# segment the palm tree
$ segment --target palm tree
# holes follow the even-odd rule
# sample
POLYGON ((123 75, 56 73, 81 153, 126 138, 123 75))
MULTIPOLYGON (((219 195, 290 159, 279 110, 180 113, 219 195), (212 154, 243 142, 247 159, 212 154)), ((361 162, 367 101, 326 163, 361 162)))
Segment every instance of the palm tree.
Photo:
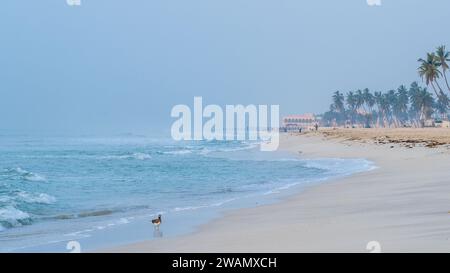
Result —
POLYGON ((396 114, 399 118, 401 123, 403 123, 407 120, 408 116, 407 117, 409 99, 408 95, 408 91, 406 87, 402 84, 397 90, 397 102, 395 106, 395 110, 396 114))
POLYGON ((361 90, 357 90, 355 95, 356 101, 356 106, 359 111, 361 107, 364 107, 364 96, 362 91, 361 90))
MULTIPOLYGON (((323 121, 329 124, 342 124, 347 125, 350 120, 353 126, 355 122, 364 123, 365 127, 369 127, 376 122, 377 126, 389 127, 394 126, 404 126, 408 120, 414 127, 425 127, 425 121, 434 117, 436 113, 440 114, 442 118, 448 120, 450 107, 450 96, 442 92, 435 89, 435 93, 438 95, 436 101, 430 92, 425 88, 420 87, 417 82, 412 82, 409 89, 403 85, 399 86, 396 90, 390 90, 386 92, 375 92, 372 94, 369 89, 360 90, 347 92, 345 97, 341 92, 337 91, 333 93, 333 102, 330 106, 330 110, 323 115, 323 121)), ((423 74, 424 79, 430 79, 428 83, 431 85, 431 79, 429 74, 423 74)))
POLYGON ((382 102, 383 98, 382 96, 382 92, 374 92, 374 95, 375 103, 377 106, 378 111, 377 116, 377 126, 379 127, 381 123, 381 120, 384 120, 384 115, 382 107, 382 102))
POLYGON ((348 107, 350 114, 350 118, 352 126, 353 126, 354 120, 356 115, 357 103, 357 99, 353 91, 349 91, 346 95, 346 103, 348 107))
POLYGON ((338 91, 335 91, 332 97, 333 99, 332 110, 339 113, 343 113, 345 112, 344 99, 344 95, 338 91))
POLYGON ((448 112, 450 105, 450 99, 446 94, 442 93, 440 97, 438 99, 435 107, 441 116, 442 120, 447 120, 448 118, 448 112))
POLYGON ((437 97, 439 97, 439 93, 438 93, 434 84, 435 82, 441 92, 442 90, 437 81, 437 80, 440 76, 442 74, 439 70, 438 68, 439 64, 436 60, 437 60, 436 55, 433 53, 427 53, 427 60, 421 59, 418 60, 421 64, 418 69, 419 74, 421 78, 426 80, 425 81, 427 86, 431 85, 437 97))
POLYGON ((373 118, 373 107, 375 104, 375 98, 370 92, 368 88, 365 88, 363 91, 363 97, 365 104, 368 108, 366 112, 366 127, 371 127, 371 125, 373 118))
POLYGON ((332 98, 333 102, 330 106, 330 113, 326 117, 330 117, 334 116, 334 119, 337 124, 345 123, 345 111, 344 100, 344 96, 341 92, 337 91, 335 93, 334 91, 332 98))
POLYGON ((449 68, 448 62, 450 62, 450 52, 446 51, 446 50, 445 46, 441 45, 443 46, 439 46, 436 51, 436 59, 438 66, 440 66, 442 70, 442 74, 444 77, 446 85, 449 91, 450 91, 450 87, 446 76, 446 72, 449 68))
POLYGON ((385 112, 389 114, 388 115, 389 119, 388 120, 390 125, 393 123, 396 128, 398 126, 397 117, 396 117, 394 112, 395 106, 397 103, 397 98, 395 90, 390 90, 385 94, 384 94, 386 102, 385 108, 385 112))
POLYGON ((375 98, 370 92, 368 88, 365 88, 363 91, 363 98, 365 103, 368 107, 368 111, 371 112, 373 111, 373 107, 375 103, 375 98))
POLYGON ((425 123, 425 120, 430 118, 433 111, 434 100, 431 94, 431 93, 428 92, 426 88, 420 88, 416 89, 414 93, 412 93, 410 98, 411 100, 412 107, 414 107, 419 113, 419 118, 421 127, 424 127, 425 123))
POLYGON ((413 82, 410 86, 408 93, 410 104, 409 114, 410 120, 412 120, 416 127, 419 127, 420 121, 420 113, 421 111, 420 106, 418 103, 418 99, 417 99, 420 88, 417 82, 413 82))

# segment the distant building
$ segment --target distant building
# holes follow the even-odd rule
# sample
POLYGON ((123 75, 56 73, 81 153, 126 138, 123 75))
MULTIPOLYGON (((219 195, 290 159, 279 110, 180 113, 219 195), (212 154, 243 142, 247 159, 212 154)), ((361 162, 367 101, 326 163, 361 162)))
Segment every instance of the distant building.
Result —
POLYGON ((307 114, 297 115, 290 115, 283 117, 282 122, 283 130, 287 132, 291 132, 293 131, 298 132, 301 130, 309 130, 314 129, 315 125, 320 123, 319 122, 319 121, 314 114, 310 113, 305 113, 307 114))
POLYGON ((446 120, 439 120, 441 121, 437 121, 435 122, 436 126, 436 127, 449 128, 450 128, 450 121, 446 120))
POLYGON ((435 120, 433 119, 428 119, 424 121, 424 127, 435 127, 435 120))

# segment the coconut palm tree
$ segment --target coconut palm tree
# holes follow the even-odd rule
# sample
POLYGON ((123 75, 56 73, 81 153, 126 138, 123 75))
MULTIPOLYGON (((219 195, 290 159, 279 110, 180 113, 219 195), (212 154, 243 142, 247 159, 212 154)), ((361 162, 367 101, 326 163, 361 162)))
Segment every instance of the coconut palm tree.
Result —
POLYGON ((355 94, 356 102, 356 106, 358 110, 362 110, 359 108, 364 107, 364 96, 362 90, 357 90, 355 94))
POLYGON ((395 112, 397 116, 398 116, 401 123, 404 124, 408 118, 407 111, 408 113, 408 107, 409 101, 408 92, 407 88, 403 85, 401 85, 397 90, 397 102, 395 106, 395 112))
MULTIPOLYGON (((344 96, 341 92, 337 91, 333 93, 333 102, 330 107, 330 111, 326 112, 323 117, 324 122, 328 122, 328 124, 346 124, 350 119, 353 125, 356 122, 365 122, 365 126, 370 127, 374 122, 378 126, 388 127, 395 126, 404 126, 407 121, 410 121, 413 126, 420 127, 425 126, 425 121, 432 118, 434 113, 439 113, 443 119, 449 119, 450 101, 450 97, 441 91, 436 100, 430 92, 425 88, 420 87, 417 82, 412 82, 409 89, 403 85, 394 90, 390 90, 386 92, 375 92, 372 94, 369 89, 350 91, 344 96), (363 114, 362 110, 366 111, 363 114)), ((430 75, 424 75, 425 78, 430 75)))
POLYGON ((383 101, 382 92, 374 92, 374 95, 375 103, 377 107, 377 126, 380 127, 382 119, 383 121, 384 119, 384 115, 382 107, 382 99, 383 101))
POLYGON ((416 127, 420 127, 420 106, 418 103, 418 99, 417 99, 420 87, 419 86, 417 82, 412 82, 408 91, 408 95, 410 103, 409 113, 409 117, 410 119, 416 127))
POLYGON ((448 118, 448 113, 450 105, 450 99, 446 94, 442 93, 441 95, 436 102, 436 103, 435 107, 437 111, 441 116, 442 120, 447 120, 448 118))
POLYGON ((390 126, 391 108, 389 101, 389 97, 388 93, 384 93, 381 97, 381 101, 380 104, 383 114, 384 120, 384 127, 388 127, 390 126))
POLYGON ((435 82, 439 89, 439 91, 443 91, 442 90, 437 80, 442 74, 438 69, 439 65, 436 55, 433 53, 427 53, 427 57, 426 60, 422 59, 417 60, 422 64, 418 67, 418 72, 423 81, 424 79, 425 81, 427 86, 431 85, 437 97, 439 97, 440 93, 438 93, 434 84, 435 82))
POLYGON ((450 87, 446 76, 446 72, 449 68, 448 62, 450 62, 450 52, 446 51, 446 50, 445 46, 442 45, 437 48, 435 56, 436 57, 437 65, 441 67, 443 77, 444 77, 446 85, 449 91, 450 91, 450 87))
POLYGON ((334 117, 334 120, 337 125, 345 123, 346 117, 344 101, 345 101, 344 96, 341 92, 337 91, 333 93, 332 100, 333 101, 331 105, 330 106, 330 113, 327 114, 327 117, 334 117))
POLYGON ((394 112, 397 101, 396 91, 394 90, 390 90, 383 96, 385 96, 386 104, 386 108, 385 112, 388 113, 388 117, 389 125, 394 124, 395 127, 399 126, 398 125, 397 117, 394 112))
POLYGON ((343 114, 345 111, 344 100, 344 96, 341 92, 337 91, 332 95, 333 103, 331 107, 333 111, 343 114))
POLYGON ((373 107, 375 103, 375 99, 373 94, 371 94, 368 88, 365 88, 363 91, 363 98, 365 103, 368 107, 368 111, 371 113, 373 109, 373 107))
POLYGON ((431 93, 428 92, 426 88, 420 88, 420 87, 417 89, 412 93, 410 98, 412 107, 414 107, 419 114, 420 127, 424 127, 425 123, 425 120, 430 118, 433 111, 434 100, 431 94, 431 93))
POLYGON ((373 94, 371 94, 369 89, 367 88, 366 87, 363 91, 363 97, 365 105, 367 105, 366 116, 366 127, 371 127, 371 124, 373 120, 373 107, 375 104, 375 98, 373 94))
POLYGON ((350 120, 353 127, 353 125, 355 120, 357 107, 357 98, 353 91, 349 91, 346 95, 346 102, 350 116, 350 120))

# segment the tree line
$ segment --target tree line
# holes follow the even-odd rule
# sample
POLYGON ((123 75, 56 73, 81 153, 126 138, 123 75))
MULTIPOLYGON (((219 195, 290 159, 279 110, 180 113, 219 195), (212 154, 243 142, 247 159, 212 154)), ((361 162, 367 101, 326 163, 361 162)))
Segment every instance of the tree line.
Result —
POLYGON ((367 127, 403 127, 407 126, 418 127, 424 127, 427 120, 437 119, 444 120, 449 120, 450 99, 447 93, 450 93, 450 88, 446 74, 449 69, 450 57, 450 52, 446 51, 445 46, 440 46, 433 53, 428 53, 425 59, 418 59, 419 64, 418 73, 427 86, 423 87, 416 82, 411 83, 408 87, 404 85, 386 92, 378 91, 373 92, 367 88, 354 91, 350 91, 345 94, 339 91, 334 92, 332 96, 332 103, 329 110, 323 114, 322 120, 325 125, 332 126, 353 126, 357 125, 367 127), (427 90, 431 86, 433 93, 427 90), (442 87, 445 86, 446 90, 442 87))

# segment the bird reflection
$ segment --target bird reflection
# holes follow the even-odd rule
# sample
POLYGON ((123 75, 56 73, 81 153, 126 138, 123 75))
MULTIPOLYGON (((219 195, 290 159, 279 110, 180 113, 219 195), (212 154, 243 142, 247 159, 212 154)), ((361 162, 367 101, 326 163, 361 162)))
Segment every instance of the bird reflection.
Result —
POLYGON ((154 229, 153 233, 153 237, 156 238, 162 238, 163 236, 163 232, 158 228, 159 229, 154 229))

